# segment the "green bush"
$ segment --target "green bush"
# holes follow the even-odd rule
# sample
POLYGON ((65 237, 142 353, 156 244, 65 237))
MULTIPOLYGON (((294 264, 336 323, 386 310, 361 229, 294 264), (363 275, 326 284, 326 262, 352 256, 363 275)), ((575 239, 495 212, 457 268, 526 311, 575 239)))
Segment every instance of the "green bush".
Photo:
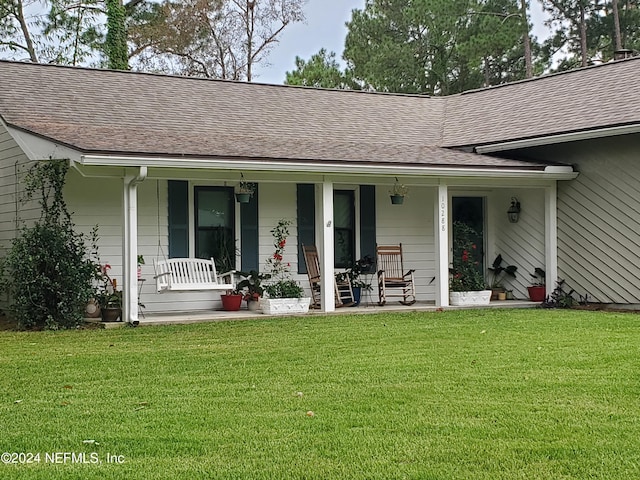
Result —
POLYGON ((40 193, 39 203, 42 208, 42 216, 33 226, 23 228, 0 266, 2 277, 2 288, 9 293, 12 313, 21 328, 44 327, 51 329, 75 327, 81 323, 86 305, 93 294, 92 282, 96 274, 95 264, 88 258, 88 252, 83 234, 76 233, 62 196, 62 192, 68 167, 65 161, 52 161, 33 165, 25 180, 25 200, 31 199, 36 191, 40 193))

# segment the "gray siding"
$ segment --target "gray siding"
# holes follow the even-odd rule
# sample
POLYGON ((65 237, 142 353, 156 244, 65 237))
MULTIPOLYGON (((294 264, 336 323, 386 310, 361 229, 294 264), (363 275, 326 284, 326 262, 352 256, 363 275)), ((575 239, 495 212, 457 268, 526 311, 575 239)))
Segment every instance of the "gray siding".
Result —
MULTIPOLYGON (((501 254, 503 258, 503 266, 512 265, 517 266, 516 279, 503 274, 502 283, 505 288, 513 291, 515 298, 528 299, 527 286, 531 285, 531 274, 536 267, 545 268, 545 217, 544 213, 545 195, 544 188, 522 188, 515 189, 496 190, 488 197, 488 214, 489 228, 488 237, 487 268, 491 265, 497 255, 501 254), (518 223, 513 224, 509 222, 506 214, 512 196, 516 196, 521 203, 522 209, 518 223)), ((487 280, 491 281, 491 273, 487 272, 487 280)))
POLYGON ((575 164, 580 174, 577 179, 569 182, 558 182, 558 221, 559 277, 565 279, 569 288, 575 289, 578 295, 588 294, 590 301, 610 303, 640 303, 640 134, 577 142, 535 150, 536 156, 543 154, 554 160, 575 164))

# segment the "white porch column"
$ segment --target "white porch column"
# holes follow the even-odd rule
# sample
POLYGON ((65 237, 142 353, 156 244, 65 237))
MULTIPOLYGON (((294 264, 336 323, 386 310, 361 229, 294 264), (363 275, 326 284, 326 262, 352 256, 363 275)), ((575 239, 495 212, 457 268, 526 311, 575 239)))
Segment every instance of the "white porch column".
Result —
POLYGON ((331 312, 335 311, 334 285, 334 236, 333 213, 333 182, 325 180, 322 185, 321 195, 322 213, 321 211, 322 225, 322 234, 321 291, 321 304, 323 312, 331 312))
POLYGON ((138 314, 137 265, 137 184, 141 182, 146 178, 147 172, 147 167, 140 167, 139 172, 136 176, 130 175, 125 176, 124 180, 123 225, 123 287, 123 303, 122 320, 134 325, 138 325, 138 314))
POLYGON ((435 301, 437 307, 445 307, 449 305, 449 233, 448 229, 449 217, 448 186, 442 182, 436 187, 434 203, 435 207, 434 215, 435 267, 436 296, 435 301))
POLYGON ((548 295, 554 290, 556 282, 558 278, 558 260, 557 223, 557 182, 553 182, 553 184, 545 188, 545 270, 546 294, 548 295))

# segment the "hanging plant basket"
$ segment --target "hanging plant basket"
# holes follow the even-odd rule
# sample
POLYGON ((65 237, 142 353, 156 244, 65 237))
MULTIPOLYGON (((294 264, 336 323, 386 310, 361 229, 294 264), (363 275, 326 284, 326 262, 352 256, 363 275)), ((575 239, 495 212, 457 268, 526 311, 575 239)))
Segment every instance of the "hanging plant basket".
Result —
POLYGON ((251 197, 251 193, 236 193, 235 195, 237 203, 249 203, 251 197))
POLYGON ((395 194, 397 195, 390 195, 392 205, 402 205, 404 200, 404 196, 403 195, 399 195, 395 194))

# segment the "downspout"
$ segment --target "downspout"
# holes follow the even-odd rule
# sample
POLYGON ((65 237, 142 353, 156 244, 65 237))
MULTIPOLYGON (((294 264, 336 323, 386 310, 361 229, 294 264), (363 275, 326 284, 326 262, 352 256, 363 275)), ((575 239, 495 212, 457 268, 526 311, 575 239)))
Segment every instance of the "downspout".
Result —
POLYGON ((138 315, 138 304, 139 304, 137 284, 137 193, 137 185, 146 179, 147 175, 147 166, 140 166, 137 175, 126 175, 124 179, 124 196, 123 209, 124 213, 123 236, 123 312, 122 316, 123 320, 135 326, 139 324, 138 315))

